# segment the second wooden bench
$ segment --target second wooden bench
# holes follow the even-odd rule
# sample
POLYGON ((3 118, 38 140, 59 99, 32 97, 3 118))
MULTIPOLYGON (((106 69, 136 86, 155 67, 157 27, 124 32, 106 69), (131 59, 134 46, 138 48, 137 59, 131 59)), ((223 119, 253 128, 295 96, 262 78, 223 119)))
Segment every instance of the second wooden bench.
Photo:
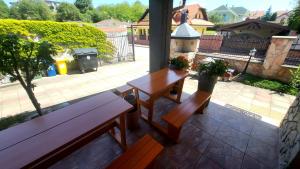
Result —
POLYGON ((141 169, 148 168, 162 151, 164 147, 150 136, 149 135, 145 135, 142 139, 139 140, 123 154, 112 163, 107 169, 141 169))
POLYGON ((181 129, 184 124, 195 112, 198 113, 202 113, 203 109, 207 106, 211 96, 211 93, 210 93, 203 91, 197 91, 186 100, 182 103, 173 108, 170 112, 163 116, 162 115, 162 120, 164 120, 168 125, 166 133, 170 138, 176 142, 178 142, 179 137, 181 129))

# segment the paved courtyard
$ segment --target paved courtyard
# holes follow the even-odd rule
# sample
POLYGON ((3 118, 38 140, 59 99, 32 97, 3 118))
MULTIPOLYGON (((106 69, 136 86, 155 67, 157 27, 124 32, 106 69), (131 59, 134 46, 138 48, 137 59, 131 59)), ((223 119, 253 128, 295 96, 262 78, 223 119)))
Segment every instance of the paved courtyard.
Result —
MULTIPOLYGON (((128 81, 132 80, 148 73, 149 61, 149 49, 145 47, 136 47, 136 62, 130 62, 108 65, 99 68, 97 72, 91 72, 83 74, 74 74, 51 77, 46 77, 35 81, 36 87, 34 91, 38 100, 43 108, 57 106, 55 107, 66 106, 70 102, 80 98, 88 96, 107 90, 115 88, 124 84, 128 81)), ((267 122, 278 126, 285 113, 295 97, 288 95, 281 95, 268 90, 258 88, 245 85, 235 82, 218 82, 215 88, 211 101, 220 105, 243 110, 247 113, 251 112, 256 114, 255 116, 267 122)), ((32 112, 34 109, 24 90, 20 85, 16 84, 17 85, 4 86, 0 87, 0 118, 5 117, 25 112, 32 112)), ((191 77, 188 77, 185 82, 183 91, 187 94, 192 94, 197 88, 197 80, 191 77)))

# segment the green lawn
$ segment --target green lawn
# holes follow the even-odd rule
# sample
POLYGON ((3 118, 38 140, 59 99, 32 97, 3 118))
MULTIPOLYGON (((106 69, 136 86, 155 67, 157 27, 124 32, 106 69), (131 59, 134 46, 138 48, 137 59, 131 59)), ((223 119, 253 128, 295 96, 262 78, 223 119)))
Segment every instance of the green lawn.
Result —
POLYGON ((268 80, 263 78, 248 74, 244 74, 239 80, 240 82, 244 84, 253 86, 261 88, 267 89, 278 92, 293 95, 297 95, 299 91, 298 89, 290 85, 279 81, 273 80, 268 80))

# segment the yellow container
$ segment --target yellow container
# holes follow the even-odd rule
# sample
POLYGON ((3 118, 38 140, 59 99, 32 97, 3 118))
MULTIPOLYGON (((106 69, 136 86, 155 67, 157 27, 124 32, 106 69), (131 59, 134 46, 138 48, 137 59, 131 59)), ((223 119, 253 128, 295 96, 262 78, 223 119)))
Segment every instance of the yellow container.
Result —
POLYGON ((67 74, 67 69, 66 60, 64 59, 58 59, 60 60, 56 60, 56 64, 58 71, 60 75, 64 75, 67 74))

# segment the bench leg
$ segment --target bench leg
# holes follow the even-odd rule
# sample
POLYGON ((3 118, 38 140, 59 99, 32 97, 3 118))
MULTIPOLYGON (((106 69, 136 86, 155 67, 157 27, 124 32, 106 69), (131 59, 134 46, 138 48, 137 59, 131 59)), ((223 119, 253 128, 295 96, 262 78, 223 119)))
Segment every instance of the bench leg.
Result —
POLYGON ((123 147, 126 151, 127 148, 126 137, 126 133, 125 118, 125 114, 122 114, 120 117, 120 129, 121 139, 121 143, 123 147))
POLYGON ((138 88, 137 90, 135 87, 134 92, 136 99, 137 110, 141 115, 141 106, 139 102, 139 95, 138 88))
POLYGON ((178 87, 177 95, 176 102, 178 103, 182 103, 180 101, 181 99, 182 91, 184 83, 184 79, 180 81, 179 80, 178 87))
POLYGON ((176 143, 180 142, 179 141, 179 137, 181 129, 182 128, 178 129, 169 124, 168 125, 168 137, 174 141, 176 143))
POLYGON ((197 114, 203 114, 204 109, 207 107, 210 101, 210 99, 209 99, 194 113, 197 114))

